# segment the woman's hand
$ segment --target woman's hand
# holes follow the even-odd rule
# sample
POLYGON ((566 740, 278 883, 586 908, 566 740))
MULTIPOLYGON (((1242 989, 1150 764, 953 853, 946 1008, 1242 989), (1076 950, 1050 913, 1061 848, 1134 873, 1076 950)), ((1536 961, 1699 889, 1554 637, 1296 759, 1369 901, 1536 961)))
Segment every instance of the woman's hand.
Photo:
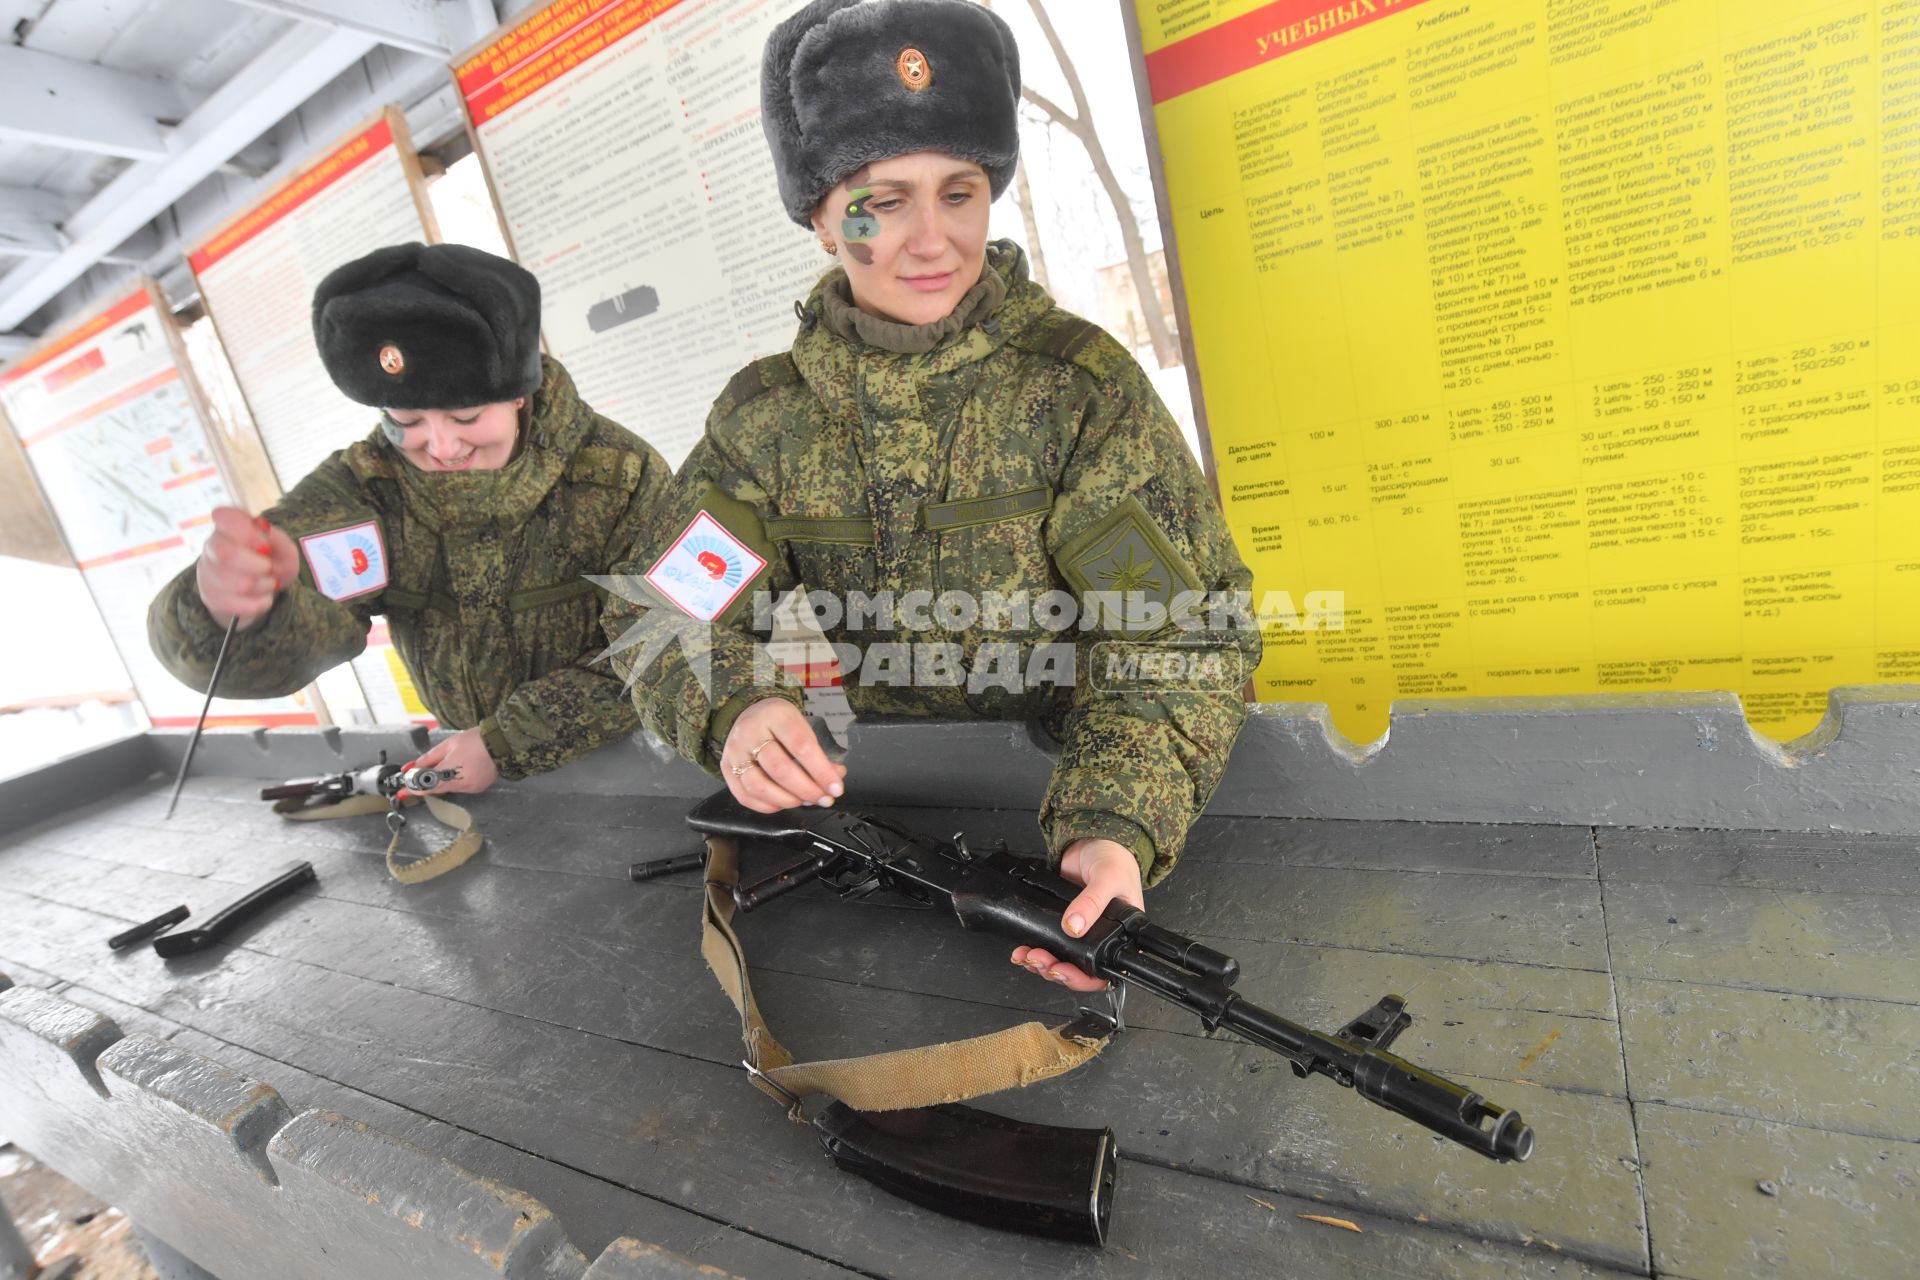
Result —
POLYGON ((722 775, 732 795, 748 809, 767 814, 810 804, 828 806, 842 793, 846 767, 829 761, 803 714, 784 698, 768 697, 753 703, 736 719, 724 743, 720 761, 722 775))
MULTIPOLYGON (((1064 878, 1084 885, 1083 891, 1068 905, 1062 919, 1062 929, 1072 937, 1082 937, 1112 901, 1117 899, 1144 909, 1142 879, 1138 858, 1123 845, 1113 840, 1088 838, 1075 841, 1064 851, 1059 869, 1064 878)), ((1109 984, 1056 957, 1042 948, 1022 946, 1012 951, 1011 962, 1080 993, 1103 990, 1109 984)))
POLYGON ((277 593, 297 578, 300 553, 288 535, 262 517, 254 518, 238 507, 218 507, 212 513, 213 531, 203 546, 196 567, 196 584, 201 600, 215 623, 223 628, 237 618, 239 630, 247 630, 270 611, 277 593))
MULTIPOLYGON (((457 776, 443 782, 429 794, 482 793, 499 779, 498 769, 478 729, 466 729, 453 734, 410 763, 410 767, 430 767, 441 770, 457 770, 457 776)), ((404 789, 398 793, 401 799, 427 794, 404 789)))

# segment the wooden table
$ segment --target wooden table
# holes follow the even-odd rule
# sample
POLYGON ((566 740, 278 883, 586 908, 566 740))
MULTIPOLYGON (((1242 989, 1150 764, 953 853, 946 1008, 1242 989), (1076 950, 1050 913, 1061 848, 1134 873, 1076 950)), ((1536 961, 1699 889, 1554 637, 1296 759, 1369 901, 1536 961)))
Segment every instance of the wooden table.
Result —
MULTIPOLYGON (((221 1276, 514 1274, 575 1277, 693 1274, 681 1257, 744 1277, 1251 1276, 1908 1276, 1920 1245, 1920 859, 1906 839, 1773 833, 1240 818, 1202 820, 1179 871, 1148 898, 1154 917, 1240 958, 1248 997, 1329 1031, 1394 990, 1417 1016, 1395 1051, 1522 1111, 1539 1136, 1532 1162, 1498 1167, 1319 1080, 1295 1081, 1279 1059, 1136 994, 1125 1035, 1085 1072, 986 1104, 1021 1117, 1113 1128, 1124 1157, 1110 1243, 1099 1250, 994 1233, 915 1208, 833 1168, 812 1136, 746 1083, 734 1015, 697 954, 697 876, 630 884, 628 863, 690 850, 685 797, 570 793, 564 772, 539 787, 502 787, 471 804, 488 845, 466 868, 416 887, 386 877, 380 820, 285 824, 254 797, 260 777, 198 777, 170 823, 160 775, 0 836, 0 968, 20 989, 0 994, 0 1130, 221 1276), (107 951, 106 936, 179 902, 205 909, 294 858, 312 861, 320 882, 225 946, 182 962, 107 951)), ((803 1057, 904 1047, 1072 1011, 1069 996, 1009 965, 1005 947, 892 904, 842 904, 815 886, 743 921, 761 1001, 775 1030, 803 1057)), ((892 812, 930 831, 1037 843, 1026 812, 932 808, 892 812)))

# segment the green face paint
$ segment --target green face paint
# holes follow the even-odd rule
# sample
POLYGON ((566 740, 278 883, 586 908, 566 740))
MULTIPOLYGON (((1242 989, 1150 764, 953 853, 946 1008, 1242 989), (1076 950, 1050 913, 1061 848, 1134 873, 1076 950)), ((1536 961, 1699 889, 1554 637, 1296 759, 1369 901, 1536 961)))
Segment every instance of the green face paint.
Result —
POLYGON ((866 204, 873 196, 872 189, 863 187, 849 192, 849 197, 841 227, 843 245, 851 256, 864 265, 871 265, 873 258, 872 249, 863 242, 878 238, 880 228, 877 218, 867 210, 866 204))
POLYGON ((863 165, 847 178, 850 185, 841 228, 842 242, 850 256, 863 265, 872 265, 873 252, 864 242, 877 238, 881 232, 878 220, 866 207, 875 192, 865 184, 869 173, 868 166, 863 165))
POLYGON ((379 423, 380 427, 388 442, 396 448, 402 448, 404 441, 405 427, 391 418, 387 411, 381 410, 379 423))

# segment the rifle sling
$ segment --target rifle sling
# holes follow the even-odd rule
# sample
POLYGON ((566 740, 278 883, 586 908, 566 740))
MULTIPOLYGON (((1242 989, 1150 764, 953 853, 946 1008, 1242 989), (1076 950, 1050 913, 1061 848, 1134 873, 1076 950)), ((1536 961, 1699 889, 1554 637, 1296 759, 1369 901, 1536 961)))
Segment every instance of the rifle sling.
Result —
POLYGON ((1069 1034, 1070 1024, 1049 1028, 1034 1020, 989 1035, 861 1057, 797 1063, 768 1027, 752 994, 744 949, 731 924, 736 909, 731 894, 738 877, 738 845, 728 837, 708 836, 701 947, 703 957, 739 1013, 747 1060, 754 1085, 788 1107, 790 1118, 806 1124, 799 1100, 822 1093, 863 1111, 885 1111, 953 1103, 1059 1076, 1094 1059, 1110 1040, 1069 1034))
MULTIPOLYGON (((396 858, 400 835, 399 829, 394 831, 386 852, 386 866, 393 879, 404 884, 422 883, 453 870, 466 862, 483 844, 483 836, 464 807, 432 795, 422 795, 422 799, 432 817, 457 833, 447 845, 425 858, 402 862, 396 858)), ((308 806, 298 799, 275 801, 274 811, 289 820, 306 821, 338 819, 388 813, 389 805, 386 799, 373 795, 353 795, 332 803, 308 806)))

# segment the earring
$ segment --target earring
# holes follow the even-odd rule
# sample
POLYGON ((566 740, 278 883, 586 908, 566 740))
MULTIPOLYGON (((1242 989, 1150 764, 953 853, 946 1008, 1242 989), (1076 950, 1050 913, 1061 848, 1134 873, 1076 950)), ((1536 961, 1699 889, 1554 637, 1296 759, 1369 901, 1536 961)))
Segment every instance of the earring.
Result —
POLYGON ((831 241, 823 239, 820 243, 823 250, 828 254, 833 256, 837 256, 838 250, 838 246, 831 241))

